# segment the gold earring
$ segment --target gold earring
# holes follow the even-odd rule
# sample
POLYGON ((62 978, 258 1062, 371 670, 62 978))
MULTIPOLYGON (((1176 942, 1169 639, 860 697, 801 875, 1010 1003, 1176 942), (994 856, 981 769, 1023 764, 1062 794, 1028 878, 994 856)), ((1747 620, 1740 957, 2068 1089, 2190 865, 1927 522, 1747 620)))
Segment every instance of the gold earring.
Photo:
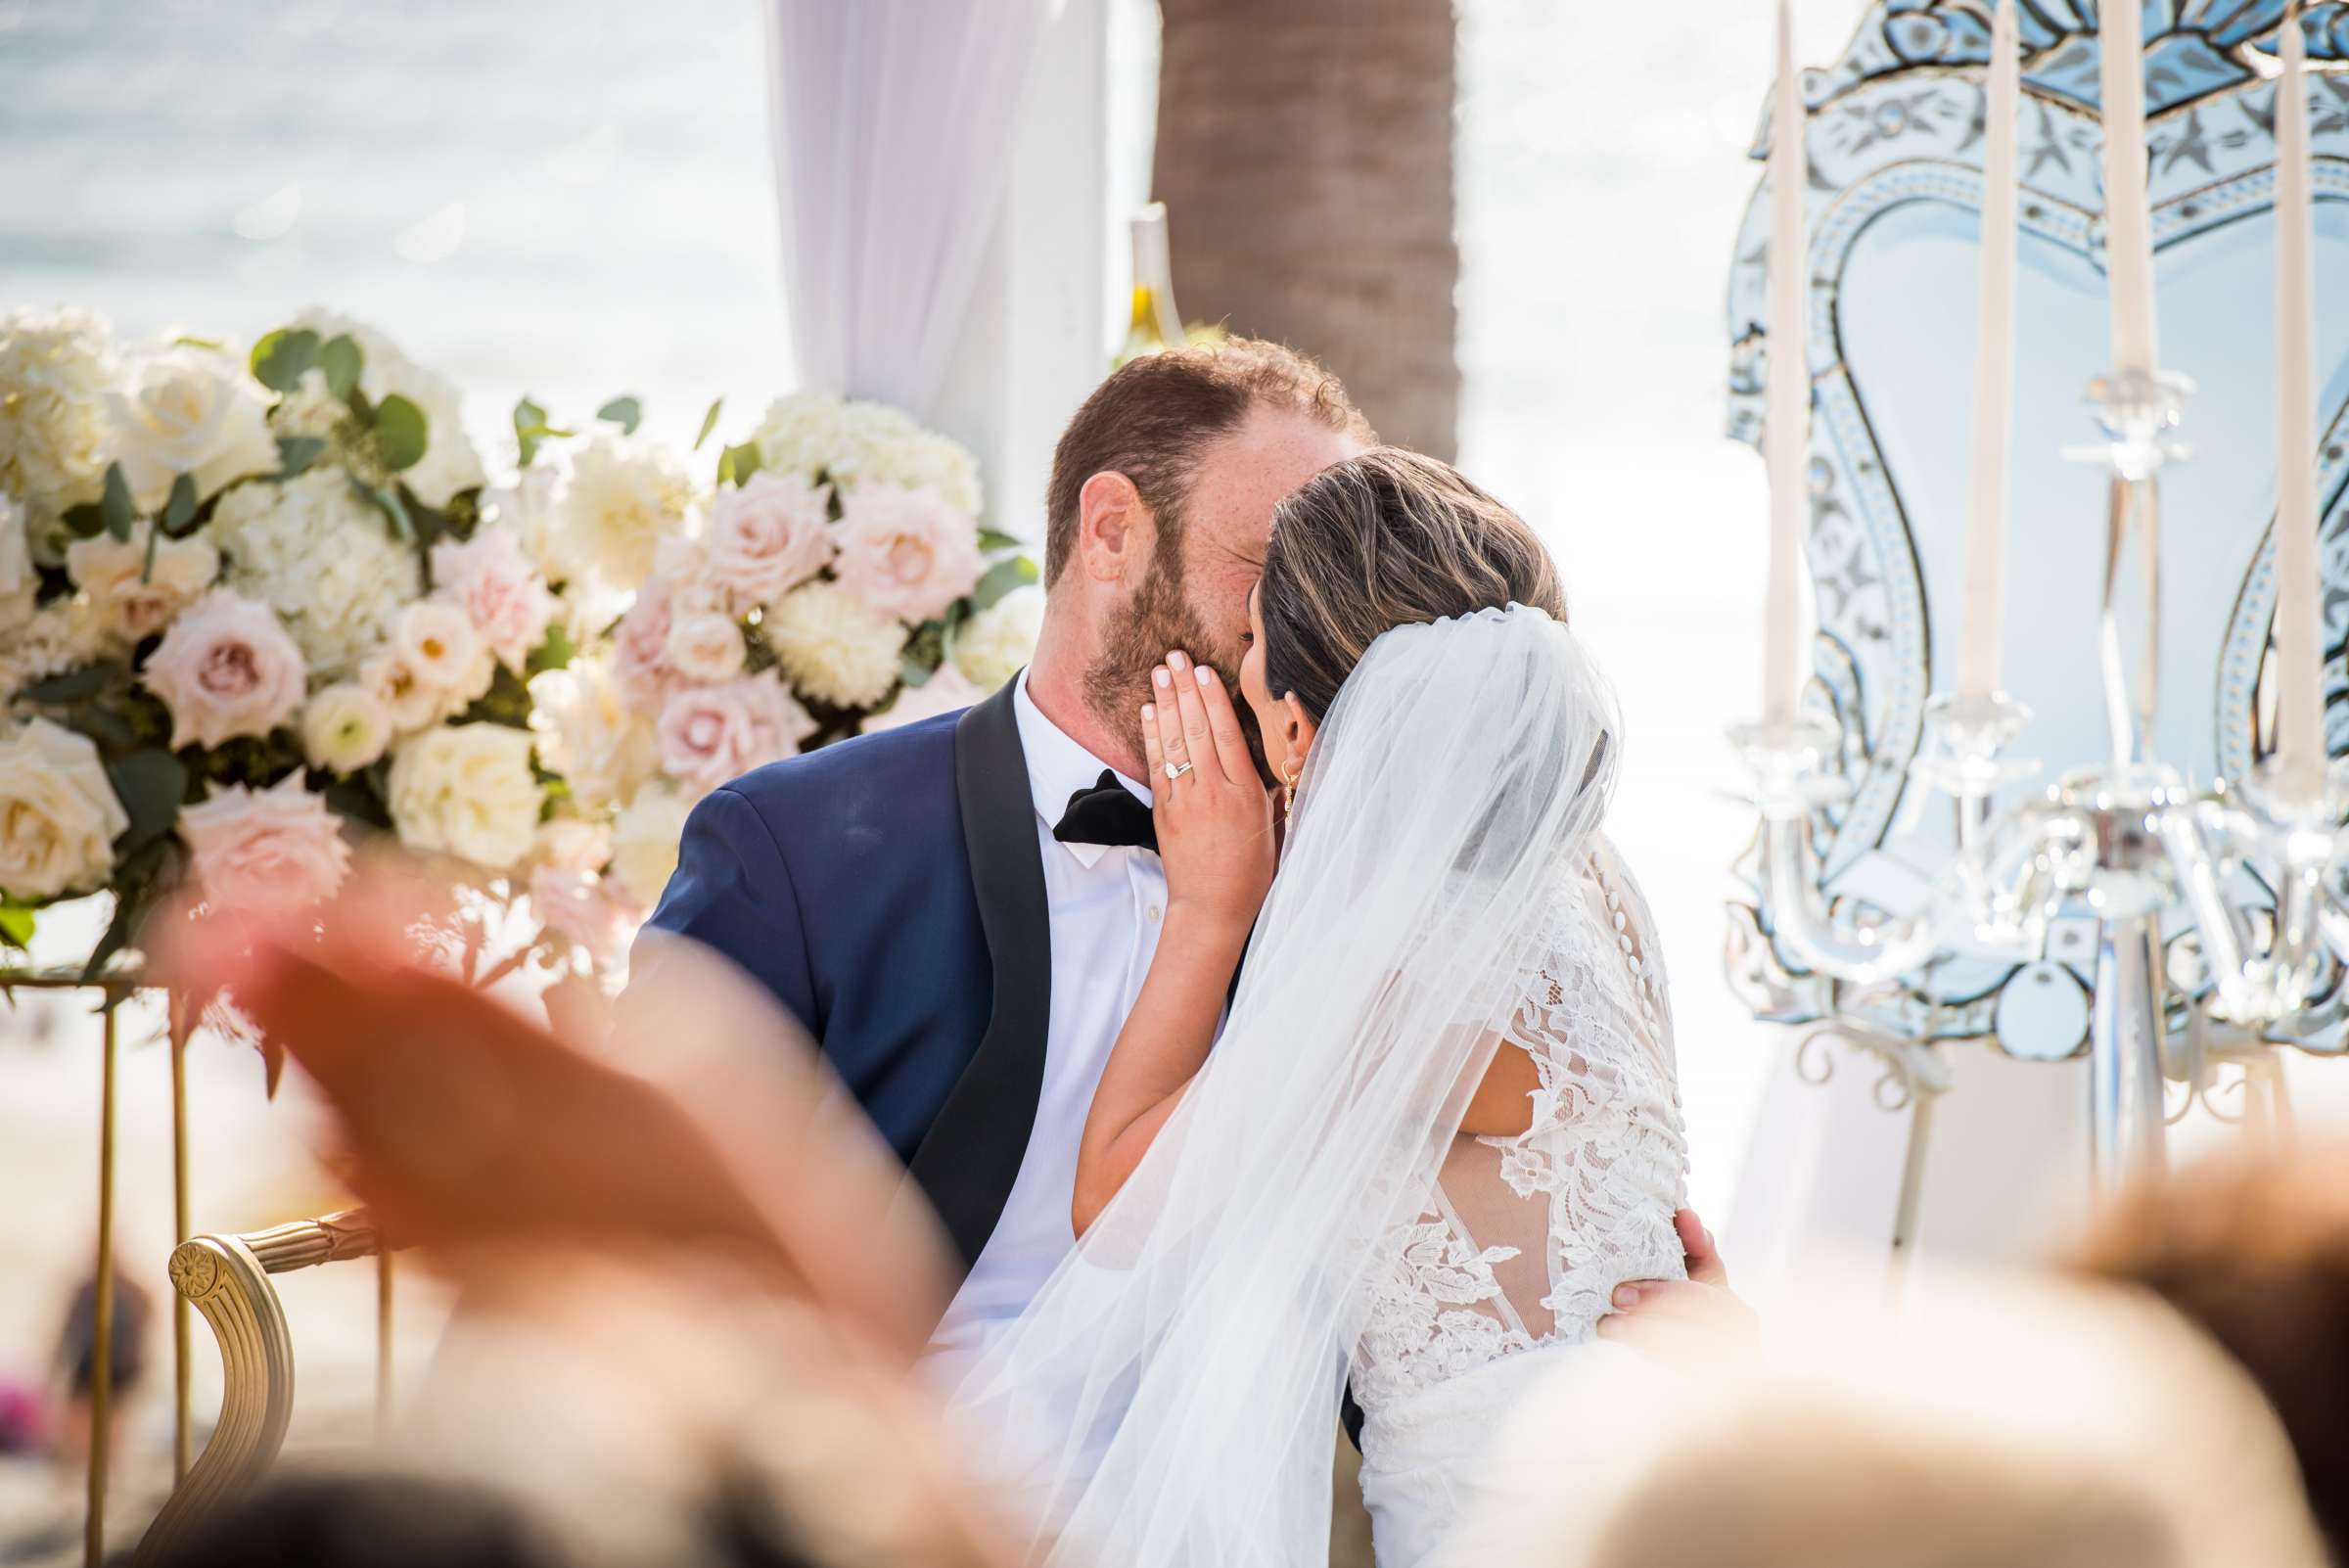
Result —
POLYGON ((1280 773, 1284 786, 1282 791, 1281 807, 1283 826, 1287 826, 1293 813, 1296 787, 1299 781, 1299 770, 1284 761, 1280 773))

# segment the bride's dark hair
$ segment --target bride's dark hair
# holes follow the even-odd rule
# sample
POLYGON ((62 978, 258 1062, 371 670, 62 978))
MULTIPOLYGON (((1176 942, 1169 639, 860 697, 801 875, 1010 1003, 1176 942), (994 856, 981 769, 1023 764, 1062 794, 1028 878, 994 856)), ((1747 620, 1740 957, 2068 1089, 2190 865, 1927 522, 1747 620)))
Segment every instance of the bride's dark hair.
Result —
POLYGON ((1266 683, 1276 698, 1293 692, 1315 721, 1325 716, 1342 684, 1379 634, 1399 625, 1429 623, 1515 603, 1541 609, 1562 623, 1566 619, 1565 591, 1548 553, 1524 520, 1443 462, 1402 449, 1383 446, 1325 469, 1276 507, 1260 590, 1266 683))

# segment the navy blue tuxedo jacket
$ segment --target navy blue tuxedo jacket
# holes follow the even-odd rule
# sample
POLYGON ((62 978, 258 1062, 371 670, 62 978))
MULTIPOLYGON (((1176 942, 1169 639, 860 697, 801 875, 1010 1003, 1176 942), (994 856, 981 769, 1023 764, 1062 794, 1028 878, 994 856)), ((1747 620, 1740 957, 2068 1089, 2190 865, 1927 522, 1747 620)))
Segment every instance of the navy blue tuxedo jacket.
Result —
MULTIPOLYGON (((1021 1165, 1041 1090, 1050 992, 1049 916, 1029 777, 1008 683, 991 698, 964 712, 848 741, 760 768, 713 792, 693 809, 683 834, 679 864, 647 929, 688 937, 723 954, 760 981, 806 1029, 937 1210, 967 1269, 991 1234, 1021 1165)), ((660 966, 666 943, 641 940, 632 958, 639 981, 660 966)))

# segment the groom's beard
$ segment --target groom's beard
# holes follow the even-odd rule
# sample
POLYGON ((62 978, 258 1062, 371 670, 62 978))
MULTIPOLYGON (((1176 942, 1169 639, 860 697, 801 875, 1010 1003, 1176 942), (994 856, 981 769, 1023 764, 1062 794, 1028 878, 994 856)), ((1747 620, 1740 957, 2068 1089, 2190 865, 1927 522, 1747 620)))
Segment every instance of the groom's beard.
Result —
POLYGON ((1144 751, 1138 711, 1153 700, 1151 674, 1171 651, 1181 650, 1197 663, 1212 668, 1224 683, 1257 770, 1269 787, 1272 781, 1254 714, 1238 696, 1237 658, 1216 646, 1181 590, 1180 580, 1161 564, 1155 564, 1124 614, 1106 628, 1100 650, 1086 672, 1084 687, 1087 705, 1105 727, 1129 738, 1138 756, 1144 751))

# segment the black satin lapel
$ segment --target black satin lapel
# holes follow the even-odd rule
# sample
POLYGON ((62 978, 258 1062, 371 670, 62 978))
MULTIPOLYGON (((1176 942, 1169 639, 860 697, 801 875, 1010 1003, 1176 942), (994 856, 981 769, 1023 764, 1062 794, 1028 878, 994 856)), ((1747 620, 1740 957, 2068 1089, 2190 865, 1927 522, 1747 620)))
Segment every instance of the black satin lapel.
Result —
POLYGON ((997 1222, 1025 1156, 1042 1087, 1050 993, 1049 913, 1028 770, 1018 733, 1011 682, 958 721, 955 737, 956 783, 967 855, 992 968, 992 1010, 981 1043, 911 1161, 910 1171, 951 1236, 966 1268, 976 1261, 997 1222))

